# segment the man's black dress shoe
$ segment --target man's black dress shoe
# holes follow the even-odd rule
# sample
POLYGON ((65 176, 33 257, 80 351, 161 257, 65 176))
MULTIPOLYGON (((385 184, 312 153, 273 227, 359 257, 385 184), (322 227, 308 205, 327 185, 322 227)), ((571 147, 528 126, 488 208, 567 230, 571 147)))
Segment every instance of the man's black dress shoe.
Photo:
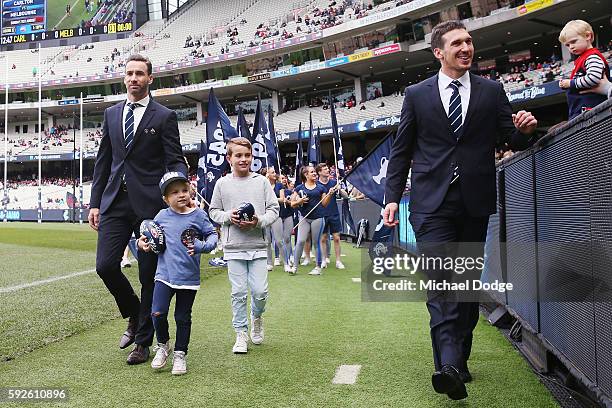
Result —
POLYGON ((127 360, 127 364, 132 365, 140 364, 146 362, 149 358, 149 347, 143 346, 137 344, 133 350, 129 353, 127 360))
POLYGON ((453 365, 444 365, 440 371, 436 371, 432 376, 432 383, 434 390, 438 393, 446 394, 450 399, 459 400, 467 398, 468 394, 464 383, 462 380, 458 370, 453 365))
POLYGON ((124 349, 134 343, 138 322, 138 317, 130 317, 128 323, 127 329, 123 334, 120 339, 119 346, 120 349, 124 349))
POLYGON ((461 379, 464 383, 470 383, 472 380, 473 379, 471 374, 468 369, 464 369, 466 370, 459 370, 459 375, 461 379))

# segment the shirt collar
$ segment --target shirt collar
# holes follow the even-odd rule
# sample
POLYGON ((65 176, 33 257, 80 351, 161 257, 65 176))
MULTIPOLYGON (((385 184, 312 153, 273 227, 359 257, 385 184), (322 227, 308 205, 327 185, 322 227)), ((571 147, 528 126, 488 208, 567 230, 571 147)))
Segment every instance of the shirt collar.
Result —
MULTIPOLYGON (((445 74, 440 69, 438 78, 439 84, 440 84, 442 89, 444 89, 448 88, 451 83, 451 82, 455 80, 451 78, 445 74)), ((470 80, 469 71, 466 71, 461 77, 457 79, 466 89, 470 89, 470 80)))
MULTIPOLYGON (((137 103, 141 106, 146 108, 148 105, 150 101, 150 96, 148 95, 140 100, 134 102, 137 103)), ((129 100, 126 100, 126 107, 128 102, 129 104, 130 102, 129 100)))

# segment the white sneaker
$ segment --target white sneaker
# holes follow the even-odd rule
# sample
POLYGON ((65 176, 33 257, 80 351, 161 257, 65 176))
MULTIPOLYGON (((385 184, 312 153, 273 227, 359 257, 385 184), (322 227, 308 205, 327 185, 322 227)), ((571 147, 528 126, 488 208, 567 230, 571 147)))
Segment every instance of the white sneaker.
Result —
POLYGON ((326 257, 325 260, 326 264, 328 264, 328 266, 331 262, 329 257, 326 257))
POLYGON ((275 258, 274 261, 274 266, 280 266, 281 264, 280 260, 279 258, 275 258))
POLYGON ((165 343, 159 343, 152 349, 156 353, 151 363, 151 367, 154 369, 160 369, 166 366, 168 357, 170 350, 169 342, 165 343))
POLYGON ((186 356, 185 352, 181 351, 174 351, 173 356, 173 365, 172 369, 171 374, 176 375, 184 375, 187 371, 186 356))
POLYGON ((312 275, 321 275, 321 270, 318 266, 314 268, 307 274, 312 275))
POLYGON ((272 271, 273 269, 273 265, 267 265, 267 271, 272 271))
POLYGON ((260 316, 258 319, 251 315, 251 331, 250 335, 252 343, 256 345, 261 344, 264 340, 264 335, 263 318, 260 316))
POLYGON ((129 259, 127 258, 122 258, 121 262, 120 264, 121 268, 129 268, 131 267, 131 263, 129 259))
POLYGON ((247 353, 248 336, 246 331, 236 332, 236 341, 233 347, 233 353, 238 354, 242 354, 247 353))
POLYGON ((336 268, 339 269, 345 269, 345 265, 339 260, 337 260, 336 263, 336 268))
POLYGON ((284 267, 284 272, 289 273, 293 272, 292 271, 292 267, 288 264, 285 264, 284 267))
POLYGON ((300 264, 300 265, 305 266, 309 265, 310 263, 310 259, 308 258, 304 258, 300 264))
POLYGON ((324 259, 321 263, 321 268, 323 269, 328 267, 328 264, 324 259))
POLYGON ((289 260, 289 266, 291 267, 295 266, 294 265, 293 257, 290 257, 289 260))

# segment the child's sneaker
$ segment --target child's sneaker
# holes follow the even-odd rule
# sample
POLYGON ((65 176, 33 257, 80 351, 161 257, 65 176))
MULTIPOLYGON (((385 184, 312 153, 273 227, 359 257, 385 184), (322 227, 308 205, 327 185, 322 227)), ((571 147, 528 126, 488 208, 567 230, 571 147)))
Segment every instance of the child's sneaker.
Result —
POLYGON ((262 343, 264 339, 263 319, 261 316, 257 318, 251 315, 251 333, 250 333, 252 344, 258 345, 262 343))
POLYGON ((280 260, 279 258, 275 258, 274 261, 274 266, 280 266, 281 264, 280 260))
POLYGON ((310 259, 308 258, 304 258, 301 263, 302 266, 306 266, 310 264, 310 259))
POLYGON ((321 273, 320 266, 319 268, 318 266, 314 268, 307 274, 312 275, 321 275, 321 273))
POLYGON ((173 365, 171 373, 174 375, 184 375, 187 371, 186 359, 186 355, 184 351, 174 351, 173 356, 173 365))
POLYGON ((339 269, 345 269, 345 265, 339 260, 337 260, 336 263, 336 268, 339 269))
POLYGON ((247 353, 248 349, 247 345, 248 343, 248 336, 246 331, 241 331, 236 333, 236 341, 233 347, 233 353, 238 354, 242 354, 247 353))
POLYGON ((169 342, 165 343, 159 343, 152 349, 156 353, 152 361, 151 366, 154 369, 160 369, 165 367, 170 350, 169 342))
POLYGON ((269 265, 268 263, 267 267, 267 271, 272 271, 273 269, 273 265, 269 265))

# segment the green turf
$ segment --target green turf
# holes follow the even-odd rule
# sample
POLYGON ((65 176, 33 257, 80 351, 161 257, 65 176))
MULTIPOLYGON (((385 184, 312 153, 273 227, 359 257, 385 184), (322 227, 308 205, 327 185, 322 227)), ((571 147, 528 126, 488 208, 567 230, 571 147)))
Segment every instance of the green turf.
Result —
MULTIPOLYGON (((269 406, 274 407, 552 407, 558 406, 522 358, 496 329, 481 321, 475 333, 475 344, 470 368, 476 380, 467 386, 471 397, 465 402, 456 403, 434 393, 430 384, 432 365, 427 313, 423 303, 365 303, 360 300, 360 285, 349 278, 359 276, 360 257, 355 249, 345 246, 347 271, 328 269, 319 277, 307 276, 308 267, 301 267, 297 276, 288 276, 277 267, 270 275, 270 298, 266 315, 266 342, 260 346, 251 346, 248 355, 232 355, 234 335, 231 326, 229 286, 223 270, 209 271, 194 304, 192 339, 188 359, 189 373, 182 377, 172 377, 167 369, 156 373, 147 365, 132 367, 125 364, 127 352, 117 349, 118 337, 125 327, 110 296, 95 274, 88 275, 0 296, 1 332, 5 334, 0 350, 10 349, 14 360, 0 362, 0 385, 7 386, 68 387, 70 401, 56 406, 184 407, 188 406, 231 407, 269 406), (331 385, 335 369, 342 364, 361 364, 362 370, 355 385, 331 385)), ((137 271, 133 268, 128 274, 134 282, 137 271)), ((7 261, 1 251, 0 261, 7 261)), ((89 252, 93 264, 94 250, 89 252)))
POLYGON ((94 7, 92 13, 86 13, 84 0, 47 0, 47 30, 51 30, 55 27, 57 29, 74 28, 79 26, 82 20, 88 20, 94 17, 98 9, 96 0, 94 0, 94 7), (66 17, 58 26, 58 24, 66 14, 66 5, 71 3, 71 15, 66 17))

